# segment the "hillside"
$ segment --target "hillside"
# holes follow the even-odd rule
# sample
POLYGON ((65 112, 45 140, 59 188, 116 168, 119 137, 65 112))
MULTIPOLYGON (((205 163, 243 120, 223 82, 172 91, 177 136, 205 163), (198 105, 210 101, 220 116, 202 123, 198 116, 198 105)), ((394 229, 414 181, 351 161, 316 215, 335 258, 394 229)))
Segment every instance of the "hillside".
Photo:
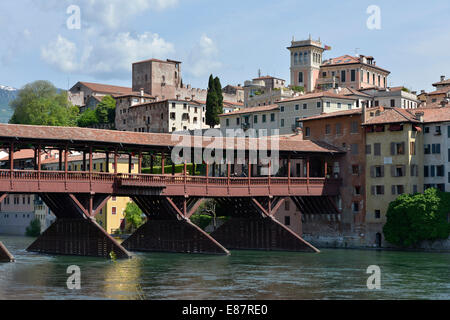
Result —
POLYGON ((0 123, 7 123, 11 117, 13 113, 13 112, 9 106, 9 102, 16 98, 16 97, 18 90, 7 86, 4 86, 0 85, 0 123))

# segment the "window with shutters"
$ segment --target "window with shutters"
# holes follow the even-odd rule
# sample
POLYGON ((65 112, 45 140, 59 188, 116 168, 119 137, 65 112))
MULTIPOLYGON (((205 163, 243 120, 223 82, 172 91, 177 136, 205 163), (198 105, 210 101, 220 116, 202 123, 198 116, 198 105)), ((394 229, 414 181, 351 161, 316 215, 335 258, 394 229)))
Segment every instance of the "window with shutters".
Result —
POLYGON ((432 144, 432 154, 440 154, 441 152, 441 145, 439 144, 432 144))
POLYGON ((381 144, 379 143, 375 143, 374 146, 374 155, 376 156, 380 156, 381 154, 381 144))
POLYGON ((336 126, 336 134, 339 135, 343 132, 341 132, 342 130, 342 125, 339 123, 337 123, 336 126))
POLYGON ((287 200, 285 202, 285 211, 289 211, 290 209, 290 202, 291 201, 287 200))
POLYGON ((361 195, 361 186, 355 186, 354 189, 354 195, 357 196, 361 195))
POLYGON ((375 219, 380 219, 381 217, 381 211, 379 210, 375 210, 375 219))
POLYGON ((411 142, 410 145, 410 155, 416 155, 415 142, 411 142))
POLYGON ((358 155, 359 153, 359 151, 358 144, 351 144, 351 154, 354 155, 358 155))
POLYGON ((382 185, 378 185, 380 186, 372 186, 372 195, 384 195, 384 186, 382 185))
POLYGON ((352 209, 353 213, 358 213, 360 211, 360 207, 359 202, 353 202, 352 205, 352 209))
POLYGON ((290 226, 291 222, 291 220, 289 216, 285 216, 285 224, 286 226, 290 226))
POLYGON ((402 185, 393 185, 392 188, 392 195, 400 195, 404 194, 404 186, 402 185))
POLYGON ((410 168, 411 170, 410 174, 412 177, 417 176, 415 177, 419 176, 419 171, 418 173, 419 168, 418 165, 413 164, 413 166, 412 164, 410 168))
POLYGON ((405 175, 405 166, 392 166, 392 176, 395 177, 404 177, 405 175))
POLYGON ((443 177, 445 176, 444 171, 444 166, 442 165, 440 165, 436 167, 436 176, 439 177, 443 177))
POLYGON ((331 133, 331 125, 327 124, 325 127, 325 134, 327 134, 327 135, 331 133))
POLYGON ((391 155, 404 155, 405 153, 405 143, 403 142, 399 143, 391 143, 391 155))
POLYGON ((358 122, 354 121, 351 124, 351 133, 358 133, 358 122))
POLYGON ((377 178, 384 177, 384 166, 376 166, 372 169, 374 170, 372 176, 372 177, 377 178))
MULTIPOLYGON (((366 155, 370 155, 371 153, 371 145, 366 145, 366 155)), ((450 149, 449 150, 450 152, 450 149)))

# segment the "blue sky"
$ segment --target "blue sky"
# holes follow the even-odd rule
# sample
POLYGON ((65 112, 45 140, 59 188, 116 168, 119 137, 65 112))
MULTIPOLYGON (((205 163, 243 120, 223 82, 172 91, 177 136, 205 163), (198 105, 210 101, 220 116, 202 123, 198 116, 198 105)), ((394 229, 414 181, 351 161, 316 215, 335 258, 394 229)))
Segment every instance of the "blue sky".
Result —
POLYGON ((220 77, 223 85, 241 83, 256 76, 259 68, 264 75, 269 74, 289 80, 289 53, 287 48, 293 36, 298 40, 306 38, 311 34, 313 38, 321 38, 323 43, 332 46, 332 51, 327 52, 324 58, 357 53, 374 56, 378 65, 391 71, 390 82, 392 86, 403 85, 414 90, 430 89, 442 74, 450 77, 450 25, 448 21, 450 14, 450 0, 419 1, 335 0, 310 1, 302 0, 247 0, 243 1, 177 0, 17 0, 0 2, 0 84, 19 88, 28 82, 43 79, 52 81, 56 86, 65 89, 78 81, 88 81, 131 86, 131 62, 149 58, 174 59, 183 61, 183 83, 203 88, 207 86, 207 80, 210 73, 220 77), (366 11, 371 4, 381 8, 381 30, 369 30, 365 24, 369 16, 366 11), (81 11, 81 30, 70 30, 65 23, 70 15, 65 12, 70 5, 78 5, 81 11))

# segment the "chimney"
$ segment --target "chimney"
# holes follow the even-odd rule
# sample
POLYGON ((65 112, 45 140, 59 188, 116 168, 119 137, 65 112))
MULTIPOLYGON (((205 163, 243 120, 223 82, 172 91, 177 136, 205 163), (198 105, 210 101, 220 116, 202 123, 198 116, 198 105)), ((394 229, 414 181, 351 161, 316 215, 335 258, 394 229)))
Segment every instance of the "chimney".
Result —
POLYGON ((442 75, 441 77, 441 81, 445 81, 445 75, 442 75))
POLYGON ((425 92, 425 90, 421 90, 421 94, 424 94, 425 92))
POLYGON ((141 103, 144 103, 144 90, 142 87, 140 90, 140 94, 141 100, 140 98, 141 103))
POLYGON ((425 121, 424 120, 424 112, 416 112, 415 115, 417 119, 421 122, 425 121))

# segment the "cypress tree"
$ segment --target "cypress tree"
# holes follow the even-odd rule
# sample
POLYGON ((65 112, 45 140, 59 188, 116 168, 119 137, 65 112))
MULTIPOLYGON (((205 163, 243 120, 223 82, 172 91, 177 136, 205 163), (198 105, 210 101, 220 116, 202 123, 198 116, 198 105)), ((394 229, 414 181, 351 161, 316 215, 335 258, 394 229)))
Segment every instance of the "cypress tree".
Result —
POLYGON ((208 91, 207 95, 206 108, 206 124, 210 126, 212 128, 217 124, 216 121, 217 115, 216 113, 218 101, 218 97, 216 93, 216 90, 215 81, 212 74, 211 73, 209 80, 208 91))
POLYGON ((220 119, 219 121, 218 115, 222 114, 223 112, 223 100, 222 86, 219 78, 217 76, 214 80, 214 83, 217 97, 216 114, 216 125, 220 124, 220 119))

